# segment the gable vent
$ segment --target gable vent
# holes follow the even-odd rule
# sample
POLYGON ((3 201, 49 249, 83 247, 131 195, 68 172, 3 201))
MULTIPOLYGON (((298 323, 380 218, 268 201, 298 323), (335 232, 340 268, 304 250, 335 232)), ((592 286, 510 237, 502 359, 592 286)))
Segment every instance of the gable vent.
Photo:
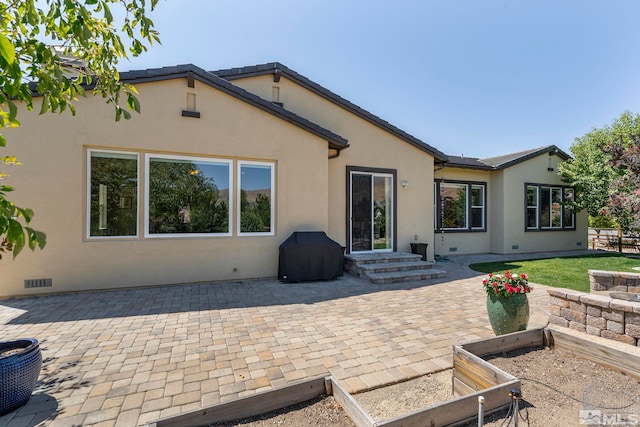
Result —
POLYGON ((24 287, 27 288, 35 288, 52 287, 52 278, 46 278, 42 279, 26 279, 24 282, 24 287))

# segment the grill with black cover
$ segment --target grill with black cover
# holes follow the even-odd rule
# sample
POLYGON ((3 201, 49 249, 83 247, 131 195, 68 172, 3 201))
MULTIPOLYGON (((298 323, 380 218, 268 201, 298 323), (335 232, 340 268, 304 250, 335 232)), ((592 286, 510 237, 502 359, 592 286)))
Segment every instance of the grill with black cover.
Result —
POLYGON ((279 258, 278 279, 285 282, 296 282, 320 280, 332 280, 343 274, 344 256, 344 248, 339 244, 328 237, 324 231, 299 231, 294 233, 279 246, 279 258))

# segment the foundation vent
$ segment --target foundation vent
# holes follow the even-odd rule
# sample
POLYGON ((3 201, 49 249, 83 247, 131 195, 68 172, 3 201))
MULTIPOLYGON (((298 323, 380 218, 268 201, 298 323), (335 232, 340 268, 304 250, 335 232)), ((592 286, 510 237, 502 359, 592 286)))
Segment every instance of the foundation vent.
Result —
POLYGON ((582 246, 582 242, 577 242, 577 246, 582 246))
POLYGON ((512 250, 519 250, 519 245, 512 245, 512 250))
POLYGON ((26 279, 24 282, 24 287, 27 288, 35 288, 52 287, 53 278, 45 278, 43 279, 26 279))
POLYGON ((458 248, 456 247, 450 247, 449 250, 449 252, 457 252, 458 248))

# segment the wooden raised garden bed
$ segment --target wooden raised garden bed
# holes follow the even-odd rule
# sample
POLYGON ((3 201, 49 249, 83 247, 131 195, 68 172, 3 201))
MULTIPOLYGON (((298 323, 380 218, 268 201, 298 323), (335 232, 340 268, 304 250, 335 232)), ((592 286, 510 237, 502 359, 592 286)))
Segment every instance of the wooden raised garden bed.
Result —
POLYGON ((162 419, 148 424, 149 427, 205 425, 251 417, 314 399, 322 395, 332 395, 357 427, 378 427, 446 426, 471 421, 477 417, 479 396, 484 396, 484 415, 509 407, 511 402, 510 389, 520 387, 520 380, 483 360, 482 356, 530 347, 549 346, 592 361, 610 369, 640 379, 640 357, 582 337, 573 333, 569 333, 552 328, 539 328, 453 346, 452 387, 454 398, 445 402, 437 403, 415 411, 382 421, 375 421, 350 394, 332 376, 316 378, 205 408, 162 419))

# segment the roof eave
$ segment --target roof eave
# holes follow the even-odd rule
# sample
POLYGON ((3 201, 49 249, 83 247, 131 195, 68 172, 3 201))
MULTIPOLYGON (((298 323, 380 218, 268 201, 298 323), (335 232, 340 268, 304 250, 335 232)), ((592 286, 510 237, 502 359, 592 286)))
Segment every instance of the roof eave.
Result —
POLYGON ((275 79, 283 75, 300 86, 343 108, 357 116, 374 124, 399 138, 413 146, 432 155, 436 161, 447 162, 447 157, 445 154, 396 127, 371 113, 356 105, 278 62, 275 62, 254 66, 224 70, 212 71, 212 73, 218 75, 227 80, 232 80, 250 77, 273 74, 275 79))
POLYGON ((502 164, 494 166, 497 169, 502 170, 544 154, 557 155, 564 160, 568 160, 572 157, 554 145, 550 145, 533 152, 526 155, 502 164))
POLYGON ((324 128, 277 105, 267 101, 227 81, 192 64, 121 73, 121 80, 130 83, 141 83, 180 78, 192 78, 237 98, 253 106, 280 118, 317 136, 326 140, 330 148, 341 150, 349 147, 348 140, 324 128))

